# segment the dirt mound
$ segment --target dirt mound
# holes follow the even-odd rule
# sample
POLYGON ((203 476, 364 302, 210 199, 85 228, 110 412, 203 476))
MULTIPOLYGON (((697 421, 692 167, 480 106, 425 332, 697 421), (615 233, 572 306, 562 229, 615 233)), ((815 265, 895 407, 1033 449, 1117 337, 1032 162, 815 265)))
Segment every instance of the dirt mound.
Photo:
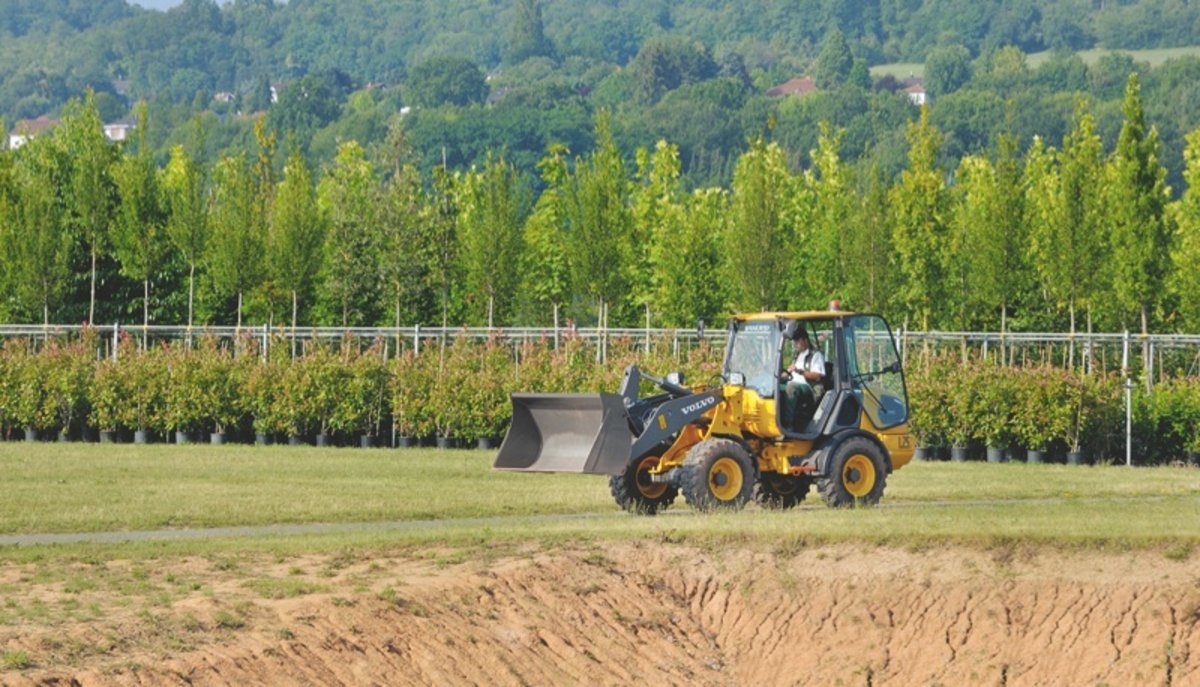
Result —
MULTIPOLYGON (((0 631, 0 650, 27 650, 40 667, 0 674, 0 684, 152 684, 678 684, 682 685, 893 684, 1200 684, 1200 582, 1194 564, 1172 561, 1157 553, 1118 554, 953 550, 918 552, 842 546, 792 551, 702 551, 683 546, 646 544, 534 554, 494 562, 445 565, 407 560, 359 563, 313 579, 301 596, 271 598, 276 587, 258 585, 253 600, 229 598, 247 584, 211 570, 210 593, 178 601, 160 615, 127 609, 120 626, 127 637, 103 655, 73 655, 67 666, 54 667, 56 654, 44 647, 49 634, 80 643, 111 632, 112 617, 45 630, 9 626, 0 631), (199 628, 177 643, 166 616, 192 618, 199 628), (237 610, 236 620, 220 620, 231 602, 237 610)), ((308 578, 291 562, 254 573, 301 584, 308 578)), ((306 571, 328 567, 311 559, 301 566, 306 571)))

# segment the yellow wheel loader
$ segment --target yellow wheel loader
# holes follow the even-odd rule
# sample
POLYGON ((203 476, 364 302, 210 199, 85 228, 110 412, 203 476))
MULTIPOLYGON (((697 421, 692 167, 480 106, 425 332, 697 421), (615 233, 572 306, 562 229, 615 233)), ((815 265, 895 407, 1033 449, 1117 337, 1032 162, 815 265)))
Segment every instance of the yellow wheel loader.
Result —
POLYGON ((888 474, 909 462, 915 445, 909 433, 907 398, 900 359, 888 324, 878 315, 832 311, 759 313, 735 316, 729 325, 723 372, 710 386, 686 386, 677 372, 657 379, 630 365, 617 394, 512 394, 513 419, 494 464, 495 469, 610 475, 610 490, 618 505, 633 513, 653 514, 670 505, 681 492, 693 509, 739 509, 753 499, 764 507, 786 509, 801 503, 814 483, 827 505, 835 507, 876 504, 883 495, 888 474), (823 358, 825 370, 805 380, 791 371, 794 363, 817 367, 823 358), (641 396, 642 383, 653 383, 656 392, 641 396))

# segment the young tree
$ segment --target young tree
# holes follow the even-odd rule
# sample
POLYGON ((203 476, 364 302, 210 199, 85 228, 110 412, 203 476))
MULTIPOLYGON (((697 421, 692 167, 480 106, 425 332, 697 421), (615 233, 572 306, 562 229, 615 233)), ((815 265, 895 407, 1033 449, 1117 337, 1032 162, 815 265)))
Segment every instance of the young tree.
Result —
POLYGON ((831 299, 841 297, 852 273, 860 267, 848 260, 849 235, 857 202, 851 171, 841 160, 840 153, 843 131, 833 131, 827 122, 820 122, 818 149, 812 151, 813 167, 809 187, 813 195, 809 222, 804 223, 798 244, 805 245, 800 257, 798 272, 802 275, 803 306, 822 307, 831 299))
POLYGON ((1185 331, 1200 331, 1200 310, 1196 307, 1200 302, 1200 128, 1187 135, 1185 153, 1186 168, 1184 174, 1186 189, 1180 199, 1170 207, 1171 218, 1177 229, 1179 242, 1173 256, 1172 286, 1179 299, 1181 306, 1179 312, 1185 331))
POLYGON ((285 165, 284 178, 276 188, 266 248, 268 269, 272 280, 279 288, 289 293, 291 302, 291 330, 294 338, 299 314, 299 304, 302 297, 307 301, 321 267, 323 237, 323 230, 314 192, 311 176, 303 157, 298 151, 293 151, 285 165))
MULTIPOLYGON (((965 158, 960 169, 960 184, 964 190, 958 218, 961 232, 969 237, 965 259, 970 271, 974 300, 983 307, 983 315, 989 320, 998 309, 1000 317, 1000 332, 1007 332, 1009 311, 1012 305, 1031 284, 1024 276, 1026 272, 1023 258, 1027 247, 1027 232, 1024 214, 1024 193, 1022 171, 1016 158, 1017 140, 1009 135, 1000 135, 997 160, 994 165, 981 158, 965 158)), ((992 326, 991 322, 976 318, 973 326, 992 326)))
POLYGON ((169 214, 167 222, 167 234, 188 265, 188 314, 187 323, 190 331, 194 321, 195 285, 197 267, 206 251, 209 234, 207 176, 203 167, 181 145, 172 148, 170 158, 164 174, 163 183, 169 214))
POLYGON ((894 250, 891 238, 891 222, 888 182, 877 161, 872 161, 860 175, 857 194, 858 200, 849 224, 845 249, 845 263, 853 267, 847 271, 844 302, 850 304, 853 309, 871 312, 886 312, 892 304, 890 297, 897 281, 893 258, 894 250))
POLYGON ((751 143, 750 149, 739 157, 733 179, 731 212, 723 243, 734 306, 740 310, 764 310, 774 308, 786 298, 787 277, 799 268, 794 262, 796 251, 791 221, 793 182, 782 149, 775 143, 768 144, 760 138, 751 143))
POLYGON ((678 148, 660 139, 652 153, 644 148, 639 148, 636 155, 637 168, 631 203, 630 255, 626 263, 628 276, 627 305, 632 308, 645 308, 649 320, 651 304, 661 313, 658 300, 665 275, 671 264, 679 259, 678 247, 663 239, 668 223, 678 221, 684 210, 679 201, 681 168, 678 148))
POLYGON ((569 175, 567 159, 570 150, 559 144, 551 144, 546 155, 538 164, 545 188, 538 198, 533 211, 526 220, 521 261, 522 279, 521 290, 526 296, 533 320, 544 322, 546 309, 552 309, 556 326, 559 308, 568 298, 570 273, 567 257, 565 225, 565 200, 569 175))
POLYGON ((929 123, 927 107, 922 109, 919 121, 908 125, 907 136, 909 144, 908 165, 891 191, 893 237, 901 281, 899 291, 900 301, 918 320, 925 331, 935 324, 935 316, 941 313, 939 306, 945 287, 950 204, 943 171, 936 164, 942 140, 940 132, 929 123))
POLYGON ((459 197, 462 183, 461 175, 449 172, 444 166, 433 169, 432 187, 421 213, 423 239, 421 244, 427 252, 424 258, 427 268, 427 286, 438 293, 441 313, 441 324, 443 328, 448 327, 452 288, 457 280, 456 269, 457 265, 459 197))
POLYGON ((143 283, 143 323, 145 339, 149 321, 149 298, 151 277, 159 266, 166 247, 163 236, 167 215, 158 169, 154 163, 150 147, 147 143, 146 109, 143 103, 138 108, 138 121, 136 140, 136 152, 126 151, 116 166, 115 174, 119 200, 116 229, 113 233, 113 245, 123 273, 130 278, 143 283))
POLYGON ((577 159, 565 203, 568 238, 567 251, 574 293, 588 297, 598 308, 600 326, 606 326, 608 306, 626 291, 626 276, 619 267, 628 254, 627 244, 630 219, 628 200, 628 183, 624 163, 611 133, 609 114, 601 113, 597 120, 596 134, 597 146, 588 159, 577 159))
POLYGON ((244 155, 234 157, 226 157, 219 161, 215 169, 211 220, 212 232, 208 245, 207 269, 216 293, 224 297, 237 296, 237 329, 241 328, 244 295, 256 286, 264 276, 261 269, 266 231, 265 218, 262 213, 254 174, 244 155))
POLYGON ((66 225, 65 212, 57 192, 62 164, 54 144, 50 139, 36 139, 27 144, 13 175, 13 192, 16 202, 12 204, 8 233, 8 276, 18 308, 27 318, 40 311, 44 325, 48 327, 51 309, 57 307, 70 277, 70 259, 74 240, 66 225))
POLYGON ((1169 268, 1174 232, 1164 212, 1170 193, 1165 183, 1165 170, 1159 163, 1159 140, 1156 128, 1147 128, 1136 74, 1130 74, 1122 108, 1124 119, 1116 148, 1107 166, 1106 216, 1112 243, 1112 272, 1115 299, 1123 319, 1133 313, 1139 316, 1142 335, 1148 334, 1150 318, 1162 299, 1162 288, 1169 268))
POLYGON ((502 158, 489 158, 483 170, 470 172, 465 178, 460 211, 459 254, 463 272, 467 299, 473 301, 469 310, 478 315, 478 305, 486 301, 485 320, 488 327, 493 327, 498 313, 500 321, 509 321, 519 277, 517 267, 522 249, 522 229, 529 204, 529 191, 518 171, 502 158))
POLYGON ((715 322, 724 313, 727 300, 727 281, 714 276, 720 274, 722 262, 722 239, 726 232, 728 197, 721 189, 702 189, 664 209, 660 232, 656 238, 657 254, 656 272, 658 276, 655 299, 662 323, 674 327, 694 327, 699 320, 715 322))
POLYGON ((70 179, 64 190, 68 208, 67 221, 81 239, 90 257, 90 292, 88 314, 88 323, 94 322, 97 278, 97 263, 108 242, 109 224, 112 218, 115 193, 112 176, 115 148, 107 141, 103 132, 103 124, 96 106, 94 93, 89 89, 83 102, 72 100, 68 105, 60 132, 61 142, 70 158, 70 179))
POLYGON ((324 273, 319 296, 328 315, 342 327, 362 325, 374 321, 375 290, 381 281, 378 258, 380 246, 375 221, 375 186, 374 169, 357 142, 351 141, 340 145, 337 155, 318 186, 318 202, 327 227, 324 246, 324 273))

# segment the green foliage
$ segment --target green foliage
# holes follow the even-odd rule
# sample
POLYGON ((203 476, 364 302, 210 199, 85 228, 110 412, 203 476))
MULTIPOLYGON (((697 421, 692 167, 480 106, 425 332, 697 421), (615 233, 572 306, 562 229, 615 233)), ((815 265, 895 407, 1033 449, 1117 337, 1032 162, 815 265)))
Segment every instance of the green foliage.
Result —
POLYGON ((518 0, 513 10, 504 56, 506 64, 515 65, 535 57, 553 57, 554 49, 552 43, 545 35, 542 14, 542 0, 518 0))
POLYGON ((780 286, 780 275, 787 275, 799 248, 792 239, 793 195, 794 181, 787 168, 783 152, 778 145, 759 139, 752 144, 750 150, 739 159, 733 182, 731 216, 723 241, 727 257, 728 277, 733 287, 732 299, 735 307, 745 310, 761 310, 781 302, 787 295, 780 286))
POLYGON ((826 34, 820 51, 817 56, 813 71, 815 81, 819 88, 826 89, 838 86, 848 81, 854 64, 854 60, 850 48, 843 33, 836 27, 826 34))
POLYGON ((637 97, 645 103, 655 102, 665 93, 687 84, 707 80, 717 75, 718 67, 703 45, 682 37, 662 37, 646 40, 629 66, 637 97))
POLYGON ((486 97, 488 90, 484 75, 477 65, 469 59, 460 55, 434 58, 417 65, 410 73, 406 90, 407 100, 415 105, 423 107, 435 107, 446 104, 464 106, 475 103, 481 103, 486 97))
POLYGON ((933 49, 927 57, 925 63, 926 91, 934 98, 955 92, 966 84, 971 79, 971 55, 969 50, 961 45, 950 45, 933 49))

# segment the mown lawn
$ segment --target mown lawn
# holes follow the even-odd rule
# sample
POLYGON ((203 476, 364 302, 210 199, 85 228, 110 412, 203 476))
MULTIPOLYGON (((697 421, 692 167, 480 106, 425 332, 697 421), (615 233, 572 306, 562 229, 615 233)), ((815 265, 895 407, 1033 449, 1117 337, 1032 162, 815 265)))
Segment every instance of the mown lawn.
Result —
MULTIPOLYGON (((851 541, 916 546, 939 542, 992 545, 998 542, 1052 543, 1090 547, 1169 547, 1185 553, 1200 543, 1200 470, 1183 468, 1072 467, 1060 465, 961 463, 914 463, 891 476, 883 508, 836 512, 820 506, 815 493, 797 512, 765 512, 753 507, 735 514, 695 514, 681 503, 656 519, 630 516, 615 510, 604 477, 493 472, 491 451, 370 450, 227 446, 207 447, 77 445, 0 443, 0 533, 86 532, 297 523, 386 523, 347 531, 296 536, 260 535, 219 540, 68 546, 71 551, 128 549, 149 554, 252 549, 292 552, 398 545, 484 546, 517 541, 569 542, 637 538, 703 541, 764 540, 782 543, 851 541)), ((17 555, 10 546, 0 556, 17 555)))
MULTIPOLYGON (((1158 66, 1170 59, 1188 56, 1200 56, 1200 46, 1186 46, 1182 47, 1138 50, 1123 50, 1093 49, 1076 52, 1086 64, 1094 64, 1103 56, 1112 52, 1128 53, 1135 61, 1147 63, 1154 67, 1158 66)), ((924 77, 924 63, 890 63, 871 66, 870 71, 872 76, 877 79, 889 74, 898 79, 908 78, 909 76, 924 77)), ((1052 51, 1044 51, 1027 55, 1026 61, 1029 68, 1035 69, 1052 57, 1052 51)))

